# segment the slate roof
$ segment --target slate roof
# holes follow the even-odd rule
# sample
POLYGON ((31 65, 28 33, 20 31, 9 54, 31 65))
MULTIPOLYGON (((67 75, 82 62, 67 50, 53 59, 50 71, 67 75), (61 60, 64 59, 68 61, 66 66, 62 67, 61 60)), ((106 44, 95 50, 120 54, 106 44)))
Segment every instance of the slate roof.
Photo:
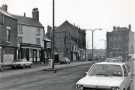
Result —
POLYGON ((39 21, 35 21, 33 18, 29 17, 22 16, 16 15, 11 15, 17 19, 19 24, 21 24, 33 26, 43 27, 43 26, 39 21))
POLYGON ((58 29, 59 31, 59 27, 63 27, 67 26, 73 29, 74 30, 78 30, 83 31, 84 29, 79 28, 79 27, 72 24, 68 21, 67 20, 59 26, 58 29))
POLYGON ((0 13, 4 14, 5 15, 14 19, 16 18, 10 14, 9 13, 4 11, 0 8, 0 13))

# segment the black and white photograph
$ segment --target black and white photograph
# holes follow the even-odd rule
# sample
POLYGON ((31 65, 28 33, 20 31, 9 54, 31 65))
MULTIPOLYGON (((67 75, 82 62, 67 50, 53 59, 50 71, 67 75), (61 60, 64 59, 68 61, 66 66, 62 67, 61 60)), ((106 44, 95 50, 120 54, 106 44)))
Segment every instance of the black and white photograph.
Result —
POLYGON ((0 0, 0 90, 135 90, 135 0, 0 0))

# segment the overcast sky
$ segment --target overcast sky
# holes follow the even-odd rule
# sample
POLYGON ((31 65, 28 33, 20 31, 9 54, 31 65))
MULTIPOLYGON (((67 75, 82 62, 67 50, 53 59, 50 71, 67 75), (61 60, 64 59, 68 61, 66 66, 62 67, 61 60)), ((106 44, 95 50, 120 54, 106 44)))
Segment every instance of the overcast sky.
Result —
MULTIPOLYGON (((102 31, 96 31, 94 34, 94 47, 97 48, 105 48, 105 37, 106 39, 105 32, 107 31, 111 31, 113 26, 122 26, 126 27, 129 25, 127 24, 132 24, 132 30, 135 31, 135 7, 135 0, 55 0, 55 9, 56 15, 55 13, 56 21, 56 26, 58 26, 66 20, 67 20, 73 24, 74 24, 80 27, 80 28, 87 29, 101 28, 104 30, 102 31)), ((8 11, 11 13, 21 15, 25 12, 27 17, 28 16, 31 17, 32 15, 32 9, 36 7, 39 8, 40 15, 40 19, 41 23, 45 26, 45 31, 47 25, 52 25, 52 0, 0 0, 0 5, 5 4, 9 5, 8 6, 8 11)), ((87 47, 90 48, 91 48, 91 35, 90 31, 87 31, 87 47)))

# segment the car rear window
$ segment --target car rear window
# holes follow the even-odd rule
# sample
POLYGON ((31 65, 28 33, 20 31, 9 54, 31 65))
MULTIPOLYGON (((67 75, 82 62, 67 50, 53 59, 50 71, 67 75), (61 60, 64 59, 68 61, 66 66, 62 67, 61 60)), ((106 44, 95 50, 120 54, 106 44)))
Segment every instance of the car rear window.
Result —
POLYGON ((116 65, 106 64, 96 64, 92 66, 90 71, 89 74, 90 75, 98 75, 111 76, 122 76, 122 71, 120 65, 116 65))

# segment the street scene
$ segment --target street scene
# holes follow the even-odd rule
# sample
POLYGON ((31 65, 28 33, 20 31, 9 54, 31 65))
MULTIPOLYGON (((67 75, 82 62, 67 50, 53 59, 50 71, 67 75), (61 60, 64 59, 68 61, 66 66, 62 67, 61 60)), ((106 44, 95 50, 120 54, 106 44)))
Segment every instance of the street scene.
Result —
POLYGON ((44 71, 42 70, 34 72, 18 75, 11 76, 5 77, 1 79, 0 80, 0 90, 56 90, 54 89, 59 90, 64 90, 62 89, 69 90, 76 90, 75 85, 76 81, 83 76, 85 75, 83 74, 87 71, 91 64, 90 63, 88 64, 76 66, 65 68, 66 67, 62 68, 59 68, 56 74, 55 74, 52 72, 44 71))
POLYGON ((13 1, 5 0, 0 0, 0 90, 135 90, 135 21, 135 17, 133 17, 135 14, 133 9, 135 5, 134 6, 134 0, 115 0, 106 1, 108 0, 84 0, 47 0, 43 1, 35 0, 27 0, 27 2, 23 0, 11 0, 13 1))

